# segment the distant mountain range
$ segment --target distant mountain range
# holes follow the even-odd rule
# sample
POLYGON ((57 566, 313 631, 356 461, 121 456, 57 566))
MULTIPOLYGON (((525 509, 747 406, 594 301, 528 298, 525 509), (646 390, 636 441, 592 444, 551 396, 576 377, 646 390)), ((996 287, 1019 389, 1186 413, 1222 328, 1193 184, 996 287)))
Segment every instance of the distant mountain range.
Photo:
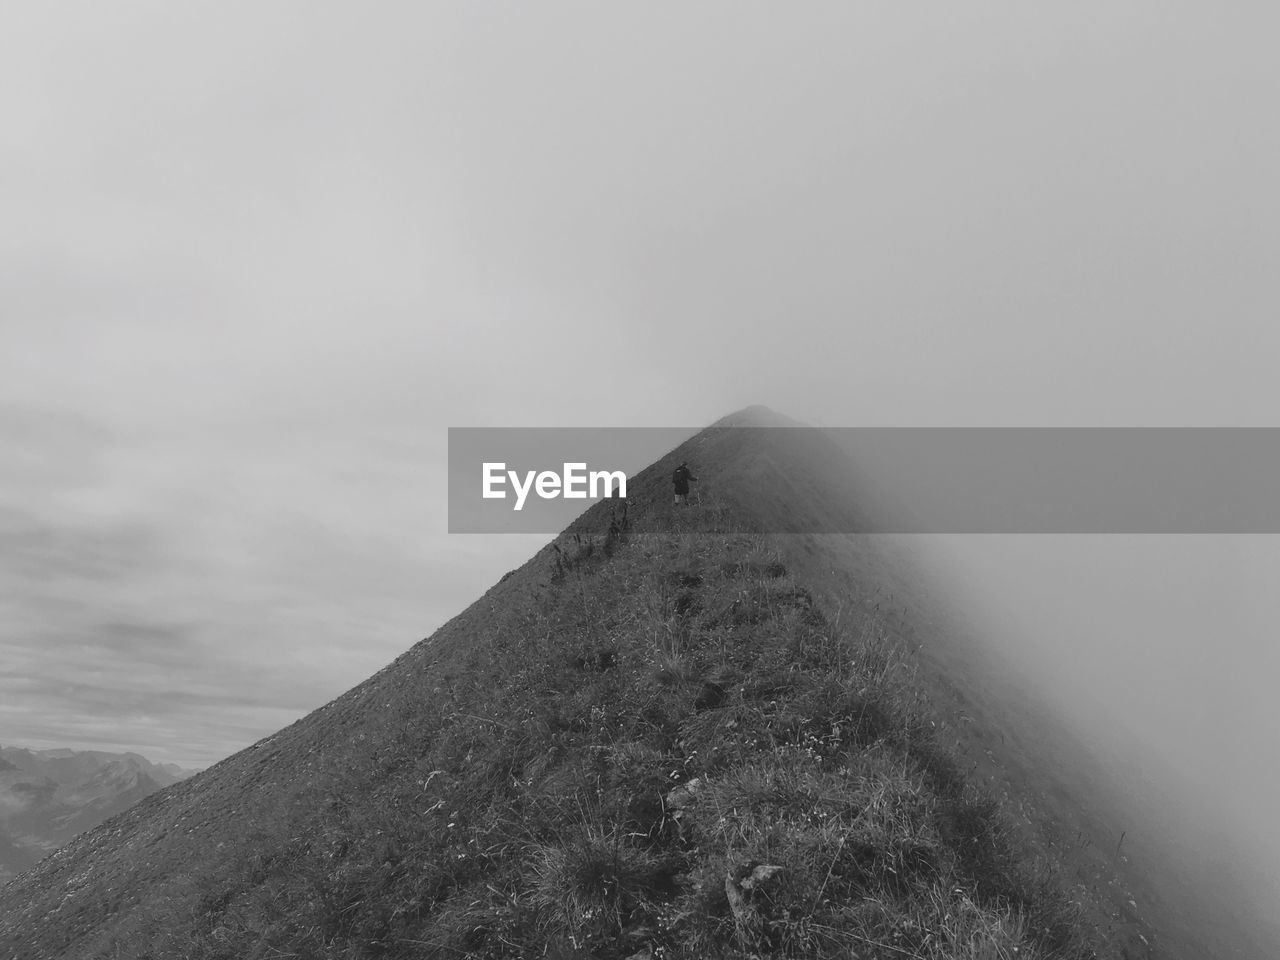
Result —
POLYGON ((117 753, 63 749, 31 750, 13 746, 0 746, 0 883, 11 878, 80 833, 90 829, 156 791, 196 773, 173 764, 157 764, 136 753, 117 753))

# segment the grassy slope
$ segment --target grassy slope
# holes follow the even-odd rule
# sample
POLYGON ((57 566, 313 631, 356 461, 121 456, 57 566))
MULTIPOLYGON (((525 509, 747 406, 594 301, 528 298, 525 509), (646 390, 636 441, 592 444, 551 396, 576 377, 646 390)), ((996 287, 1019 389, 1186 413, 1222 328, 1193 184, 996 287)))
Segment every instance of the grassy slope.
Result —
MULTIPOLYGON (((1131 954, 1197 960, 1211 955, 1187 929, 1170 936, 1179 919, 1168 903, 1162 903, 1144 877, 1145 862, 1131 864, 1128 857, 1143 840, 1141 826, 1121 815, 1106 799, 1106 773, 1079 741, 1066 730, 1001 663, 991 661, 980 643, 958 631, 950 612, 924 591, 907 562, 888 544, 876 554, 878 594, 873 605, 889 632, 905 646, 929 698, 940 737, 963 769, 967 780, 998 800, 1021 848, 1030 856, 1053 865, 1104 941, 1128 949, 1131 954)), ((852 590, 847 570, 857 549, 846 542, 830 542, 825 550, 831 577, 814 570, 810 580, 823 598, 848 596, 852 590)))
MULTIPOLYGON (((701 532, 744 525, 733 499, 710 496, 681 514, 665 505, 665 460, 639 485, 627 533, 610 537, 601 508, 432 637, 334 703, 193 779, 162 792, 69 846, 0 893, 0 942, 25 956, 235 957, 623 957, 648 949, 653 956, 1065 957, 1122 956, 1127 945, 1096 930, 1106 910, 1065 886, 992 798, 976 791, 945 744, 910 659, 864 595, 848 605, 827 603, 808 576, 830 560, 815 539, 701 532)), ((704 463, 730 463, 703 446, 704 463)))

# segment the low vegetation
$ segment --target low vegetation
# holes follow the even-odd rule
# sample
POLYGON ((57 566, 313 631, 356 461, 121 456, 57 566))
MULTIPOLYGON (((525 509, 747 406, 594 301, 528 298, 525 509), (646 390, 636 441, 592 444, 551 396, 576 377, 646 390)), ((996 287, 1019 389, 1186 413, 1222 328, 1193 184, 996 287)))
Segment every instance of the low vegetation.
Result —
POLYGON ((908 663, 876 621, 845 623, 821 610, 764 537, 704 533, 695 528, 716 506, 705 503, 645 528, 562 536, 520 627, 477 637, 463 664, 437 679, 432 698, 371 760, 328 775, 313 819, 284 845, 254 842, 237 875, 210 883, 170 938, 191 958, 588 958, 846 957, 923 960, 1092 957, 1074 912, 1051 875, 1020 852, 995 803, 972 788, 939 740, 908 663))

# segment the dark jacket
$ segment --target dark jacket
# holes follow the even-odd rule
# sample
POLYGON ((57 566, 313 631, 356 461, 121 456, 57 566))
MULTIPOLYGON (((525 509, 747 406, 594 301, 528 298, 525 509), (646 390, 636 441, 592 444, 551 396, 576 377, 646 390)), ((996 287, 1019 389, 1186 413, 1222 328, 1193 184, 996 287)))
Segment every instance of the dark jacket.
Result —
POLYGON ((674 471, 673 478, 674 490, 677 495, 687 495, 689 492, 689 481, 697 482, 697 478, 693 475, 686 465, 682 465, 674 471))

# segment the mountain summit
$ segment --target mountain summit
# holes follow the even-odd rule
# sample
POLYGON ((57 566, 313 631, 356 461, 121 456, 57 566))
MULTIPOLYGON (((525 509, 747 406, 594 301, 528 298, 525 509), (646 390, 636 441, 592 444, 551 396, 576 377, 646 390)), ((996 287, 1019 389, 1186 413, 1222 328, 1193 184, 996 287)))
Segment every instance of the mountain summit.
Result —
POLYGON ((301 720, 188 780, 168 786, 57 851, 0 890, 0 955, 21 957, 366 958, 682 957, 1123 958, 1158 956, 1156 934, 1134 904, 1112 837, 1057 789, 1059 771, 1035 768, 1043 759, 1004 743, 1000 707, 968 682, 981 672, 913 600, 910 572, 872 537, 762 534, 780 526, 856 530, 857 502, 843 454, 825 439, 759 407, 717 422, 629 480, 627 505, 603 500, 459 615, 375 675, 301 720), (700 478, 692 504, 671 504, 670 473, 684 459, 700 478))

